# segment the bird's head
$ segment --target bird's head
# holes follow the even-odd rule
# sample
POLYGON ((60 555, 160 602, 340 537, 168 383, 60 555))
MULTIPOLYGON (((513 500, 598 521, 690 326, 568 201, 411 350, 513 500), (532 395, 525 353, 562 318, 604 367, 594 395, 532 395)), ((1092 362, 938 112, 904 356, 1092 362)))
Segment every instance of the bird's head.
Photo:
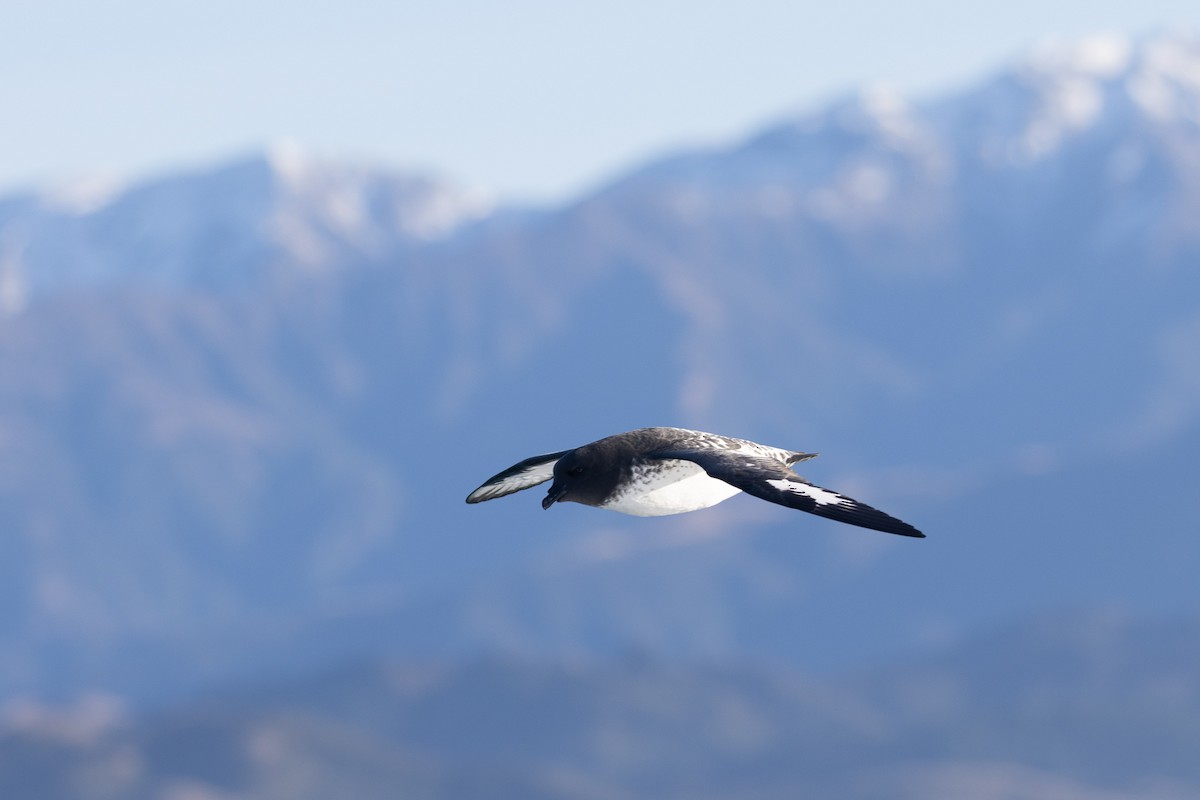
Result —
POLYGON ((543 508, 547 509, 556 502, 563 501, 577 502, 587 505, 597 505, 606 497, 611 489, 597 468, 598 453, 591 446, 584 446, 569 452, 556 462, 553 471, 553 481, 542 503, 543 508))

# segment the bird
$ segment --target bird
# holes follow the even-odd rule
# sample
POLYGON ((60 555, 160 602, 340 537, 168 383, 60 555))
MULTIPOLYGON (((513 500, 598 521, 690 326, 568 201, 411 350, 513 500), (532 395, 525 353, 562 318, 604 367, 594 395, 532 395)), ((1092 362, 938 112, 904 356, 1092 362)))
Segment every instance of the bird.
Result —
POLYGON ((492 476, 467 496, 466 503, 474 504, 504 496, 553 480, 541 505, 546 510, 557 502, 573 502, 636 516, 659 516, 690 512, 710 507, 742 492, 764 500, 856 526, 909 537, 924 538, 924 534, 911 525, 845 495, 815 485, 791 470, 792 465, 814 458, 819 454, 789 450, 713 433, 673 427, 651 427, 622 432, 572 449, 532 456, 492 476))

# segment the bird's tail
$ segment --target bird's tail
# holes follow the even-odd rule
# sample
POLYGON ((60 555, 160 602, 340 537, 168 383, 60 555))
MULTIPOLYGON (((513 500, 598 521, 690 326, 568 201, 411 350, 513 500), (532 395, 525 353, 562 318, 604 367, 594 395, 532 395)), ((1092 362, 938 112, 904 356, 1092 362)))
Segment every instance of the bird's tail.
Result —
POLYGON ((787 466, 791 466, 797 463, 815 458, 820 454, 816 453, 791 452, 786 461, 787 466))

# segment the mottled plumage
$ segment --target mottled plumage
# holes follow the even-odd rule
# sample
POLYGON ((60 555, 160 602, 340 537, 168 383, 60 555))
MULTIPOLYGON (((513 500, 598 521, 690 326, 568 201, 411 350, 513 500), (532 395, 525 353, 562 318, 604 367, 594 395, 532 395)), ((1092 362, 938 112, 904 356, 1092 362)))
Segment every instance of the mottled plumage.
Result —
POLYGON ((688 512, 712 506, 742 491, 762 499, 858 526, 906 536, 923 537, 922 533, 907 523, 836 492, 818 487, 791 471, 791 465, 817 456, 715 434, 678 428, 660 427, 639 429, 611 436, 570 450, 531 457, 495 475, 468 496, 467 503, 477 503, 516 492, 554 479, 542 504, 547 509, 556 501, 570 501, 639 516, 655 516, 688 512))

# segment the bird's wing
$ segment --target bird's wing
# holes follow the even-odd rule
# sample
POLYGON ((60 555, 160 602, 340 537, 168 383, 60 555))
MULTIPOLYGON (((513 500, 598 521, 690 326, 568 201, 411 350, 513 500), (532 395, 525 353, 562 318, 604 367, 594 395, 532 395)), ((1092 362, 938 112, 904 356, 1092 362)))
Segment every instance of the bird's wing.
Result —
POLYGON ((535 456, 528 458, 493 476, 486 481, 466 498, 466 503, 477 503, 503 496, 538 485, 552 478, 555 463, 570 450, 535 456))
POLYGON ((924 534, 912 526, 881 511, 833 491, 821 488, 803 479, 775 460, 733 451, 683 448, 655 451, 650 457, 688 460, 698 464, 711 477, 725 482, 761 499, 857 526, 900 535, 923 538, 924 534))

